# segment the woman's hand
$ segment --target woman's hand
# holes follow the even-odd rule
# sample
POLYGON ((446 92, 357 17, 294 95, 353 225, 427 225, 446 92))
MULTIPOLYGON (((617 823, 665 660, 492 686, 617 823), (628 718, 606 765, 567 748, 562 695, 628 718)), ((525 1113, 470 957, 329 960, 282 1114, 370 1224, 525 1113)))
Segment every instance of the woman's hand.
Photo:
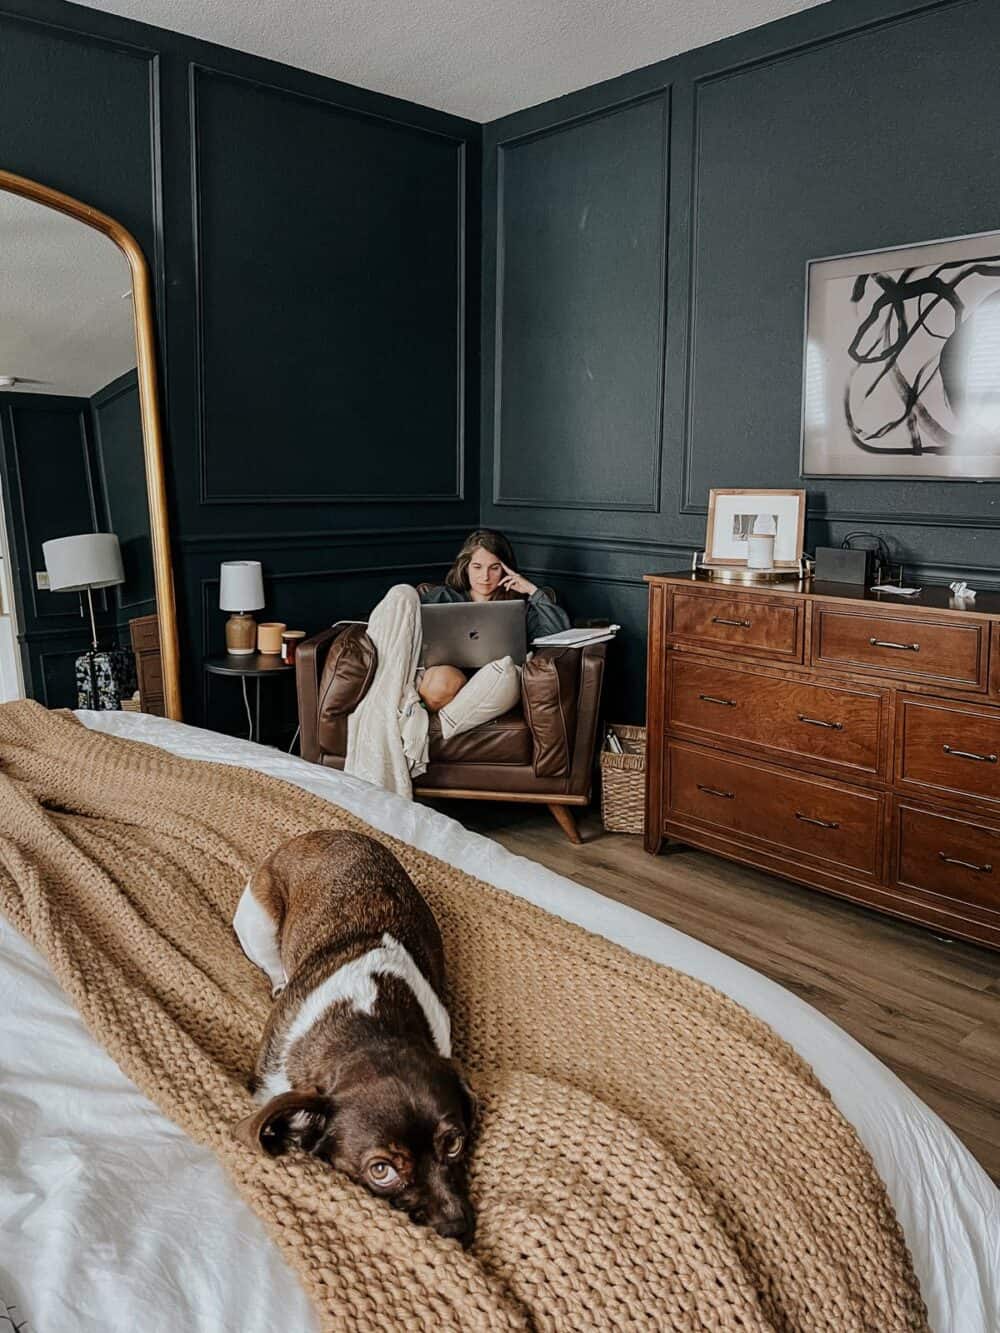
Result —
POLYGON ((501 562, 505 575, 500 581, 499 586, 511 591, 523 594, 530 597, 537 591, 537 586, 524 577, 501 562))

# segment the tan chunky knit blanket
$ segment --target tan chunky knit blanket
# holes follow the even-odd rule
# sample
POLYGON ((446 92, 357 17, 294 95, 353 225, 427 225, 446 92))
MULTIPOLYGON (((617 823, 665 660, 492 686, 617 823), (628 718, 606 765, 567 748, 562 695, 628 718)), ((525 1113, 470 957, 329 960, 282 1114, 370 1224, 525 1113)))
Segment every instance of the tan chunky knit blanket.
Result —
POLYGON ((0 907, 47 959, 98 1040, 166 1114, 215 1151, 310 1293, 324 1329, 379 1333, 395 1330, 710 1330, 881 1333, 928 1328, 901 1231, 869 1157, 803 1061, 766 1026, 705 984, 651 963, 387 837, 438 916, 445 940, 456 1048, 484 1102, 472 1180, 480 1227, 471 1252, 440 1239, 306 1156, 267 1159, 236 1144, 229 1127, 253 1108, 244 1086, 269 1006, 267 982, 242 955, 230 929, 232 913, 249 868, 287 837, 315 827, 367 828, 359 819, 290 785, 245 770, 178 759, 148 746, 88 732, 73 719, 28 702, 0 707, 0 907))

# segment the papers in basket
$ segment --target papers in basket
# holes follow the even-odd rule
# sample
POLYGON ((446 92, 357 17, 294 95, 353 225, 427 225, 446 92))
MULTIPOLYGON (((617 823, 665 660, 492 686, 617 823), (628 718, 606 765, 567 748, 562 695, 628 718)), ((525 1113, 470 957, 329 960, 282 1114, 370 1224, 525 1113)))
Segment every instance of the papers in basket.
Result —
POLYGON ((579 629, 571 629, 536 638, 532 642, 533 647, 580 647, 613 639, 620 628, 616 623, 608 626, 579 629))

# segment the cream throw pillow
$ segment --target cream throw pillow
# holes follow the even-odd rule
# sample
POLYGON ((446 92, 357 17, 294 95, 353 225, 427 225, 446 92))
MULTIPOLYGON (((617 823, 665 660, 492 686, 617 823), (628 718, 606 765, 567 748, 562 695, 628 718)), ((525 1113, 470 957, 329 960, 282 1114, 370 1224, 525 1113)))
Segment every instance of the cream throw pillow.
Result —
POLYGON ((497 718, 515 706, 520 701, 520 670, 509 655, 482 667, 438 714, 442 735, 445 740, 497 718))

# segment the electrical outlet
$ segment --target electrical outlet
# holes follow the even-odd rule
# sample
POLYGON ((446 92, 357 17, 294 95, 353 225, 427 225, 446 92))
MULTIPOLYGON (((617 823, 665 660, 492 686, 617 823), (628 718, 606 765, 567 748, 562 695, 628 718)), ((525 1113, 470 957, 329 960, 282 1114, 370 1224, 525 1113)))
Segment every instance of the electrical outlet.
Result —
POLYGON ((35 576, 37 589, 42 590, 49 590, 50 586, 50 579, 48 571, 36 571, 35 576))

